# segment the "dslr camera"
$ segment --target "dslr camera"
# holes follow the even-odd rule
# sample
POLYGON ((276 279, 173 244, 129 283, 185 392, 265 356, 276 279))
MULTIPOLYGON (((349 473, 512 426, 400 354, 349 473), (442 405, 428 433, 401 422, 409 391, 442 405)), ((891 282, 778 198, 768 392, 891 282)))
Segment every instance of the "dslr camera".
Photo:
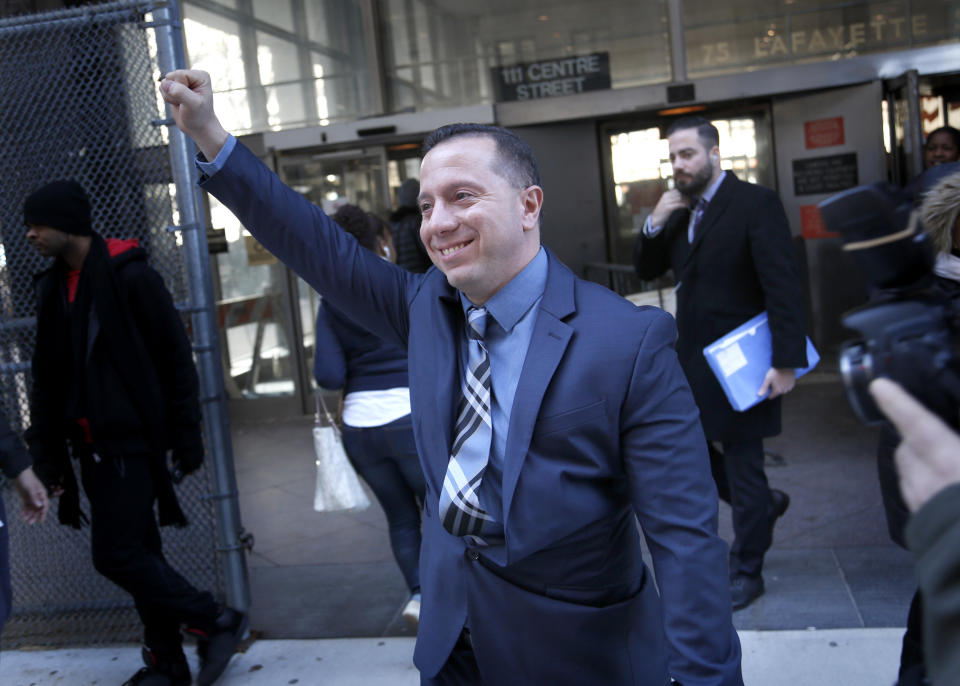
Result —
POLYGON ((916 213, 908 203, 898 203, 899 189, 883 183, 855 187, 832 196, 818 204, 825 226, 841 235, 844 250, 851 253, 864 274, 872 293, 869 303, 844 313, 841 320, 845 326, 858 332, 863 338, 845 343, 840 354, 840 369, 849 402, 858 417, 869 426, 886 421, 867 390, 873 378, 886 377, 897 381, 931 410, 953 423, 960 405, 960 307, 937 284, 933 273, 934 251, 916 213))

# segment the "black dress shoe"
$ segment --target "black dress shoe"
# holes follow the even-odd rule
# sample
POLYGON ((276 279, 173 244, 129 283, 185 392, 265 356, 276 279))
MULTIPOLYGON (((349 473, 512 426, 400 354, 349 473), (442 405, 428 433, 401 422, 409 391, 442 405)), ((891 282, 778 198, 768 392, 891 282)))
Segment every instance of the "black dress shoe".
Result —
POLYGON ((770 519, 770 541, 772 545, 774 529, 779 518, 783 516, 789 507, 790 503, 790 496, 785 492, 778 489, 771 489, 772 515, 770 519))
POLYGON ((764 583, 761 576, 749 576, 741 574, 736 574, 731 579, 730 590, 733 610, 739 610, 745 608, 764 593, 764 583))
POLYGON ((790 496, 785 492, 778 489, 771 489, 771 497, 773 508, 774 519, 777 519, 783 516, 789 507, 790 503, 790 496))

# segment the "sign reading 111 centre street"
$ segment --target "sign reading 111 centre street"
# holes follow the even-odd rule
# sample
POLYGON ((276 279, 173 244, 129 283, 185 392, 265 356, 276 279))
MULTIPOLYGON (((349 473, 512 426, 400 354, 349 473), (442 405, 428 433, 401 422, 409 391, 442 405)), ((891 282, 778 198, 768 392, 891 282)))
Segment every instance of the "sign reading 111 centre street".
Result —
POLYGON ((609 52, 598 52, 593 54, 518 64, 504 67, 496 67, 491 69, 497 102, 537 99, 576 94, 587 91, 609 89, 611 85, 609 58, 609 52))

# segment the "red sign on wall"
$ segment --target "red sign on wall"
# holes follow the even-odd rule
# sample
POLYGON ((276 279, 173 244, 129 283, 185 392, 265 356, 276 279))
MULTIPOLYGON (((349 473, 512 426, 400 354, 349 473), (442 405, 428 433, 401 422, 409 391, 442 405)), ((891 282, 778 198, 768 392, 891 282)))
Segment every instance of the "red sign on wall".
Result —
POLYGON ((839 234, 827 230, 817 205, 805 205, 800 207, 801 215, 801 230, 802 236, 806 239, 812 239, 838 237, 839 234))
POLYGON ((843 116, 804 122, 805 144, 807 149, 843 145, 845 141, 843 116))

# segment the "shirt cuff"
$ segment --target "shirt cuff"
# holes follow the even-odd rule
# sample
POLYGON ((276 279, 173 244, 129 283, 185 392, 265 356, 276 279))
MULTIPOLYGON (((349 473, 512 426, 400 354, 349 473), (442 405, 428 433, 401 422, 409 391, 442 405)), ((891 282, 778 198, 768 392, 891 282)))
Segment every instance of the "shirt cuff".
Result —
POLYGON ((203 154, 198 152, 196 158, 196 164, 200 172, 204 177, 208 177, 212 176, 224 167, 227 159, 233 151, 236 145, 237 141, 236 137, 229 133, 227 139, 219 152, 213 161, 207 161, 203 154))
POLYGON ((662 226, 658 226, 654 227, 652 223, 651 215, 648 215, 643 225, 642 229, 642 233, 645 237, 649 238, 653 238, 661 232, 663 228, 662 226))

